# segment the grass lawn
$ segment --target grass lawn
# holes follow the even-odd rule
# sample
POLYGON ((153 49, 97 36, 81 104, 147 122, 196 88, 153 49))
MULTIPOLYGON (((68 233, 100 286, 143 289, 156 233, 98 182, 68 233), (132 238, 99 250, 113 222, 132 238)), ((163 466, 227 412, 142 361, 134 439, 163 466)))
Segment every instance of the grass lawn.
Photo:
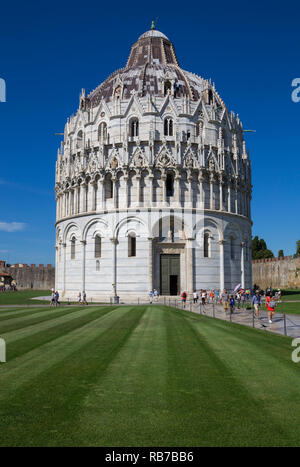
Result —
MULTIPOLYGON (((279 313, 295 314, 300 315, 300 302, 281 302, 283 303, 278 303, 275 309, 276 312, 279 313)), ((267 308, 263 305, 261 308, 261 310, 267 311, 267 308)))
POLYGON ((21 305, 28 304, 38 304, 45 303, 45 301, 35 300, 30 300, 34 297, 47 296, 51 296, 51 291, 47 290, 33 290, 29 290, 11 291, 4 292, 0 292, 0 305, 9 305, 14 304, 12 305, 23 304, 21 305))
POLYGON ((300 401, 299 384, 299 366, 291 361, 291 339, 262 331, 164 306, 73 307, 0 310, 0 336, 6 340, 8 363, 0 365, 0 446, 245 446, 296 446, 300 444, 300 428, 298 410, 300 401))

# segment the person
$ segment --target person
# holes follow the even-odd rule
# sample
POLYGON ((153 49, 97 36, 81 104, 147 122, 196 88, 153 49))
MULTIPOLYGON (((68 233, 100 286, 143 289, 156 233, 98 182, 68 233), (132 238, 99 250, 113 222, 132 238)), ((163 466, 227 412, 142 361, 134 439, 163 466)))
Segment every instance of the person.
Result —
POLYGON ((158 293, 157 289, 154 289, 154 301, 156 301, 157 303, 158 299, 158 293))
POLYGON ((206 301, 206 292, 203 290, 202 289, 201 295, 202 305, 205 305, 206 301))
POLYGON ((84 291, 83 290, 82 299, 83 304, 88 305, 87 300, 86 292, 84 291))
POLYGON ((282 290, 278 289, 278 299, 280 302, 281 298, 281 291, 282 290))
POLYGON ((186 301, 187 295, 185 291, 183 291, 181 295, 183 307, 185 308, 186 301))
POLYGON ((219 291, 220 290, 216 290, 215 295, 216 299, 216 303, 219 303, 219 294, 220 296, 219 291))
POLYGON ((232 295, 231 294, 229 302, 230 306, 230 313, 232 314, 234 310, 235 304, 234 296, 232 295))
POLYGON ((237 308, 240 309, 241 303, 241 293, 238 291, 236 295, 237 304, 237 308))
POLYGON ((197 294, 196 290, 194 290, 193 295, 193 301, 195 305, 198 301, 198 292, 197 294))
POLYGON ((211 290, 210 289, 209 298, 210 303, 213 303, 214 296, 214 292, 215 291, 211 290))
POLYGON ((150 304, 152 304, 153 298, 153 294, 152 289, 149 293, 149 300, 150 304))
POLYGON ((59 298, 59 294, 57 290, 55 293, 55 306, 58 307, 56 306, 60 305, 59 298))
POLYGON ((274 301, 272 296, 272 292, 269 291, 266 295, 266 304, 268 312, 269 319, 269 323, 272 324, 272 320, 273 316, 275 313, 275 305, 276 305, 275 301, 274 301))
POLYGON ((224 290, 221 297, 224 311, 225 313, 225 315, 228 309, 229 304, 228 303, 229 296, 226 289, 224 289, 224 290))
POLYGON ((53 291, 51 295, 50 307, 51 306, 55 306, 55 292, 53 291))
POLYGON ((252 300, 251 304, 254 306, 255 313, 255 317, 258 318, 259 318, 259 308, 261 305, 261 301, 260 292, 258 289, 255 292, 255 296, 254 294, 252 300))
POLYGON ((241 294, 241 308, 245 309, 246 305, 246 296, 244 290, 241 294))
POLYGON ((81 292, 79 292, 78 295, 77 300, 79 305, 80 303, 81 305, 82 300, 81 296, 81 292))

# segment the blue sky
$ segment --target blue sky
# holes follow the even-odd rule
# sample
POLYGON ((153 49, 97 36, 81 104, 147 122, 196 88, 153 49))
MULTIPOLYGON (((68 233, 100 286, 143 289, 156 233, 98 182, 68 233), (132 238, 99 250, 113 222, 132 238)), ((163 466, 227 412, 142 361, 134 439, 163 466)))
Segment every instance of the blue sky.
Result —
POLYGON ((1 160, 0 183, 1 203, 0 226, 0 257, 11 263, 16 262, 54 264, 55 223, 54 176, 55 162, 60 138, 53 133, 63 131, 67 117, 76 112, 81 88, 89 92, 99 84, 113 71, 125 65, 132 43, 149 28, 153 17, 158 18, 157 27, 173 41, 181 67, 214 81, 217 89, 229 109, 239 113, 245 129, 255 129, 257 133, 248 133, 247 139, 252 165, 253 198, 252 202, 253 234, 265 239, 269 248, 277 255, 279 249, 283 249, 286 255, 295 253, 296 242, 300 237, 300 192, 299 188, 300 162, 300 104, 292 101, 292 80, 300 76, 300 2, 253 1, 177 2, 152 2, 148 5, 137 1, 102 3, 98 2, 54 1, 46 3, 34 1, 7 3, 1 5, 0 56, 0 77, 6 80, 8 102, 0 103, 0 150, 1 160))

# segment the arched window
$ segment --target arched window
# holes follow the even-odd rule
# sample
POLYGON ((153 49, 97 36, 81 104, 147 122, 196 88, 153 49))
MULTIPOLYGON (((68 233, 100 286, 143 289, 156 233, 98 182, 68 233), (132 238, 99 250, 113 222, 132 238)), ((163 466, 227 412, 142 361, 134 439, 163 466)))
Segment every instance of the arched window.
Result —
POLYGON ((166 193, 167 197, 171 197, 174 196, 174 178, 173 174, 169 173, 167 174, 166 183, 166 193))
POLYGON ((173 136, 173 120, 170 118, 166 118, 164 121, 164 135, 167 136, 173 136))
POLYGON ((165 96, 169 93, 167 92, 171 92, 171 82, 168 80, 167 79, 164 83, 164 96, 165 96))
POLYGON ((82 130, 80 130, 77 135, 77 139, 76 146, 79 150, 80 147, 81 149, 83 145, 83 134, 82 130))
POLYGON ((96 235, 95 238, 95 242, 94 246, 95 246, 94 252, 95 258, 97 258, 101 257, 101 239, 100 235, 96 235))
POLYGON ((128 237, 128 257, 135 257, 136 255, 136 237, 134 233, 131 233, 128 237))
POLYGON ((210 251, 209 250, 210 244, 210 240, 209 233, 206 232, 204 235, 204 242, 203 247, 204 253, 204 257, 207 257, 208 259, 210 251))
POLYGON ((105 180, 105 199, 109 199, 113 198, 113 183, 110 176, 108 176, 105 180))
POLYGON ((76 238, 74 237, 72 237, 71 242, 71 259, 75 259, 76 253, 76 238))
POLYGON ((213 103, 213 94, 212 90, 209 90, 208 93, 208 103, 209 105, 213 103))
POLYGON ((135 137, 139 136, 139 122, 137 118, 133 118, 130 122, 130 135, 131 137, 135 137))
POLYGON ((187 142, 189 140, 191 135, 190 130, 188 130, 186 136, 187 142))
POLYGON ((107 143, 107 124, 104 122, 100 123, 100 124, 98 128, 98 141, 101 143, 107 143))
POLYGON ((234 243, 234 238, 232 235, 230 238, 230 254, 231 260, 234 260, 235 258, 234 243))

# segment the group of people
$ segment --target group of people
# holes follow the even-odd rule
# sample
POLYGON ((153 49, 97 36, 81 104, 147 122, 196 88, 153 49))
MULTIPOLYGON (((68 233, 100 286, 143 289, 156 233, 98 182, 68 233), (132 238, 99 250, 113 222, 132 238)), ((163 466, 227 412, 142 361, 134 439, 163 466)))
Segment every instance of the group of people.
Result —
POLYGON ((81 295, 81 292, 78 293, 77 302, 79 304, 81 304, 88 305, 86 293, 84 290, 81 295))
POLYGON ((50 306, 55 306, 55 307, 60 305, 59 299, 59 295, 58 291, 55 291, 52 287, 51 295, 50 306))
POLYGON ((154 291, 151 290, 149 293, 149 300, 151 305, 153 303, 153 299, 156 303, 157 302, 159 297, 159 293, 157 289, 152 290, 154 291))

